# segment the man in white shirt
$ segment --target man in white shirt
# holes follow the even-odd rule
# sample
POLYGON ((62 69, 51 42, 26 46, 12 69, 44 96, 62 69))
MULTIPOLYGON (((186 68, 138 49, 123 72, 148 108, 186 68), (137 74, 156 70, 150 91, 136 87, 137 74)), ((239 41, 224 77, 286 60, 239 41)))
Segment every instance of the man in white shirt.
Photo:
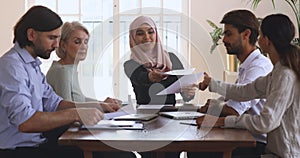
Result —
MULTIPOLYGON (((266 76, 273 68, 271 61, 261 53, 259 49, 255 46, 258 38, 259 30, 259 23, 257 19, 254 14, 247 10, 234 10, 225 14, 221 22, 224 26, 224 33, 223 42, 227 50, 227 54, 235 55, 240 62, 241 63, 239 68, 238 77, 236 84, 245 84, 249 83, 262 76, 266 76)), ((222 97, 216 100, 214 99, 209 99, 205 106, 200 109, 201 112, 206 113, 213 115, 219 115, 223 116, 234 115, 238 116, 244 113, 247 113, 253 115, 259 115, 265 102, 265 99, 256 99, 249 101, 243 102, 239 102, 232 100, 225 100, 227 99, 222 97)), ((257 134, 253 134, 257 141, 257 145, 256 148, 240 148, 236 149, 233 153, 233 157, 243 157, 247 156, 254 157, 260 155, 264 152, 266 141, 266 134, 259 135, 257 134)))

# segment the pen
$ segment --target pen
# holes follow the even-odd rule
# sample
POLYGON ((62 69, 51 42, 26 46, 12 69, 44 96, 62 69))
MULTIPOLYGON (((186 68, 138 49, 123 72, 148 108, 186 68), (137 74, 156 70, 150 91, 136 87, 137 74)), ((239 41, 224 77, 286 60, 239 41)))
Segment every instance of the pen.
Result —
POLYGON ((180 124, 189 125, 193 126, 197 126, 197 124, 193 123, 180 122, 180 124))

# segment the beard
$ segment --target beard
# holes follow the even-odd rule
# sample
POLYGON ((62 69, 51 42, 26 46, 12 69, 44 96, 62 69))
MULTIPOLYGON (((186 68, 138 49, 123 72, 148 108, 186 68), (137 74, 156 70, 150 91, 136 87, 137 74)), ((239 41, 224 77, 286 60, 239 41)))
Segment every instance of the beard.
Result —
POLYGON ((229 43, 224 43, 225 46, 227 51, 227 54, 232 55, 236 55, 240 54, 240 53, 243 49, 242 50, 242 46, 243 48, 241 40, 238 41, 233 44, 229 43))
POLYGON ((54 50, 43 50, 38 48, 34 48, 34 52, 38 55, 37 56, 43 59, 49 59, 52 51, 54 50))
POLYGON ((43 59, 49 59, 51 54, 51 52, 55 50, 55 48, 54 48, 50 50, 51 49, 46 50, 42 47, 40 43, 35 44, 31 45, 33 46, 33 50, 37 56, 43 59))
POLYGON ((233 46, 229 43, 224 43, 225 46, 227 51, 227 54, 232 55, 237 55, 238 53, 238 49, 239 51, 238 46, 233 46))
POLYGON ((232 55, 237 55, 239 53, 232 51, 227 51, 227 54, 232 55))

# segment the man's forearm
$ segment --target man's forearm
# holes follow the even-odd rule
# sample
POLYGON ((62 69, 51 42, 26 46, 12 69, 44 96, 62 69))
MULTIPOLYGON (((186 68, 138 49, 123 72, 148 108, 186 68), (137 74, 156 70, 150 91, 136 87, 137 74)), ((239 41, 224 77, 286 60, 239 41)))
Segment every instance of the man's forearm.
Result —
POLYGON ((71 101, 62 100, 59 104, 58 107, 56 111, 67 109, 72 108, 76 108, 76 103, 75 103, 71 101))
POLYGON ((66 109, 68 110, 63 110, 55 112, 39 112, 37 111, 34 115, 19 126, 19 130, 26 133, 39 132, 43 132, 51 130, 55 128, 63 126, 80 120, 77 112, 76 109, 66 109))
POLYGON ((224 105, 222 111, 221 116, 225 116, 232 115, 239 116, 239 113, 231 107, 230 107, 226 105, 224 105))

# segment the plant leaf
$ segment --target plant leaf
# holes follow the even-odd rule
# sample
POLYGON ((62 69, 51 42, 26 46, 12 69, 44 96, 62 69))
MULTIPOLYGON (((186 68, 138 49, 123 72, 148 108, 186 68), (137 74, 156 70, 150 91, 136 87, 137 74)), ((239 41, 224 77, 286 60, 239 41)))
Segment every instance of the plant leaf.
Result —
POLYGON ((211 47, 210 49, 210 53, 212 53, 215 49, 217 45, 215 42, 211 47))
POLYGON ((217 25, 210 20, 206 20, 210 26, 214 28, 215 29, 219 28, 218 27, 217 25))
POLYGON ((208 24, 215 29, 213 31, 209 33, 212 39, 213 43, 213 44, 210 49, 211 54, 212 53, 218 44, 219 39, 220 40, 223 33, 223 29, 218 27, 216 24, 209 20, 207 20, 208 24))
POLYGON ((214 43, 217 43, 221 38, 221 36, 223 32, 222 28, 218 28, 216 29, 211 32, 210 33, 210 34, 212 38, 214 43))
POLYGON ((261 0, 253 0, 252 3, 252 8, 256 9, 258 5, 261 0))
POLYGON ((275 9, 275 4, 274 0, 272 0, 273 9, 274 7, 275 9))

